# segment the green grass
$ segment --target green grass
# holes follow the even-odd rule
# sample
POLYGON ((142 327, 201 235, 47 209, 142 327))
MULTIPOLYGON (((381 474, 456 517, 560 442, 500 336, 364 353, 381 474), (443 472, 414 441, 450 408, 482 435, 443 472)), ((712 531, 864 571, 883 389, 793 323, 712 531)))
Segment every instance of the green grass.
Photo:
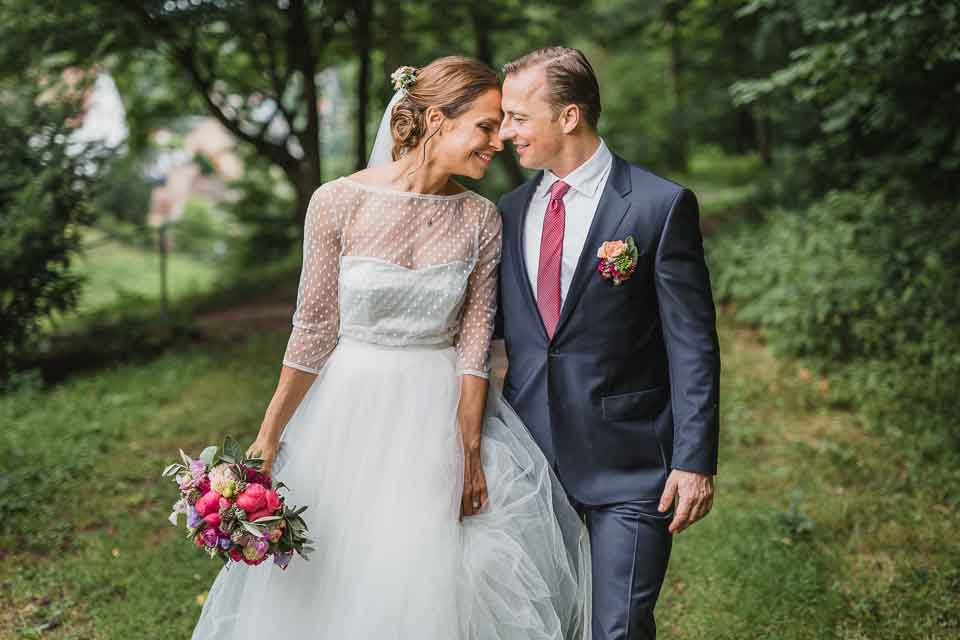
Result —
MULTIPOLYGON (((792 363, 776 361, 752 331, 723 318, 721 329, 724 367, 721 465, 714 513, 678 537, 657 616, 663 638, 686 640, 839 638, 845 640, 960 637, 960 546, 956 534, 960 517, 942 503, 943 490, 913 472, 891 440, 867 431, 855 414, 831 406, 829 384, 792 363)), ((179 446, 191 452, 229 432, 245 441, 254 435, 274 385, 287 332, 284 328, 229 347, 211 345, 166 355, 154 361, 75 378, 48 392, 24 390, 0 399, 0 446, 4 452, 0 478, 0 638, 188 638, 202 598, 219 566, 197 553, 165 519, 176 490, 158 477, 179 446)))
POLYGON ((216 564, 198 555, 164 519, 176 488, 160 480, 159 471, 175 458, 178 446, 193 452, 229 433, 246 440, 255 434, 278 370, 286 332, 264 335, 227 351, 214 348, 166 355, 146 365, 124 367, 69 382, 48 393, 24 391, 2 399, 0 443, 7 454, 0 477, 0 548, 8 554, 0 568, 0 601, 13 603, 0 612, 0 638, 39 638, 45 625, 52 625, 42 638, 133 638, 186 637, 199 610, 196 601, 215 574, 216 564))
MULTIPOLYGON (((159 311, 161 292, 160 257, 156 249, 144 249, 105 239, 101 232, 90 229, 83 238, 90 248, 76 258, 73 266, 74 272, 85 279, 77 308, 61 320, 61 324, 70 324, 78 319, 106 309, 125 306, 155 305, 159 311)), ((210 291, 215 286, 222 269, 215 261, 201 259, 182 252, 173 251, 169 254, 167 263, 168 293, 171 302, 210 291)))
POLYGON ((773 639, 836 638, 846 639, 960 638, 960 543, 955 534, 960 516, 945 505, 943 488, 921 475, 913 476, 898 442, 868 431, 856 414, 831 406, 829 380, 817 379, 796 363, 776 361, 752 331, 724 318, 721 330, 724 370, 721 395, 722 419, 721 463, 717 480, 717 503, 709 517, 678 537, 658 615, 667 637, 688 639, 767 638, 773 639))

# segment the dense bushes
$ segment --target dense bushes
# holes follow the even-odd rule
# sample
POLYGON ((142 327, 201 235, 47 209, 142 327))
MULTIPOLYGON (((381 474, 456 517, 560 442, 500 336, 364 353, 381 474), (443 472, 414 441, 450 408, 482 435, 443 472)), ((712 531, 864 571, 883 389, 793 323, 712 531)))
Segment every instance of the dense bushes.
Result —
POLYGON ((30 81, 16 86, 0 85, 0 137, 3 141, 3 151, 0 155, 0 313, 0 385, 31 338, 33 330, 41 318, 71 308, 76 302, 81 280, 69 270, 71 260, 80 243, 80 225, 92 220, 90 205, 97 166, 97 149, 82 147, 71 139, 78 104, 70 101, 56 102, 47 97, 39 100, 36 91, 24 90, 22 86, 35 86, 38 79, 31 77, 30 81))
POLYGON ((910 432, 922 453, 929 453, 946 442, 960 446, 960 405, 954 399, 960 383, 960 233, 956 226, 960 213, 957 203, 936 208, 899 203, 878 193, 834 192, 803 210, 778 210, 761 223, 746 223, 711 240, 711 262, 719 298, 737 302, 739 317, 761 326, 771 344, 780 352, 807 358, 836 379, 835 393, 852 401, 880 426, 910 432))
MULTIPOLYGON (((719 296, 736 304, 740 317, 759 325, 776 350, 806 359, 828 375, 832 393, 862 411, 874 425, 905 435, 903 451, 914 462, 958 451, 960 410, 954 396, 960 384, 960 229, 960 183, 955 179, 960 160, 960 124, 955 115, 956 89, 960 80, 960 12, 954 4, 922 0, 828 0, 812 4, 773 0, 755 0, 742 10, 765 24, 791 24, 803 34, 803 45, 793 47, 789 64, 760 79, 743 80, 732 87, 735 103, 766 110, 778 124, 795 131, 796 104, 803 104, 816 126, 816 135, 789 138, 764 177, 759 177, 755 210, 774 212, 725 232, 711 242, 712 261, 719 296)), ((934 467, 941 473, 954 467, 942 464, 934 467)))

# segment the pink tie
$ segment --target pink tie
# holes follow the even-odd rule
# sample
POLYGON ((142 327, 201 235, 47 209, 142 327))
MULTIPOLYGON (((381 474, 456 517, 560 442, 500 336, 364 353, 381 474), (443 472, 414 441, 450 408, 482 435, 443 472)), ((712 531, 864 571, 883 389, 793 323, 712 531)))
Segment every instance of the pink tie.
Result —
POLYGON ((562 249, 565 225, 565 207, 562 199, 571 186, 561 181, 557 181, 550 188, 550 198, 544 219, 541 240, 537 281, 537 304, 548 335, 552 340, 560 315, 561 299, 560 279, 562 256, 562 249))

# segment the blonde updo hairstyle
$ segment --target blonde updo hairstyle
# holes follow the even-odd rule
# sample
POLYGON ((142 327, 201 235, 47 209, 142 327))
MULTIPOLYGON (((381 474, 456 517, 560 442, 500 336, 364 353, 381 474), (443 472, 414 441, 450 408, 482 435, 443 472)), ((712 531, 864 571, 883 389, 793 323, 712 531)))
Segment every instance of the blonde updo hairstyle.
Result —
POLYGON ((405 154, 430 138, 433 134, 427 135, 426 115, 427 107, 436 106, 446 118, 453 119, 464 113, 479 96, 491 89, 500 89, 500 80, 495 71, 479 60, 461 56, 448 56, 436 60, 416 72, 415 82, 406 89, 406 94, 397 102, 391 114, 390 127, 394 143, 392 154, 393 160, 397 160, 405 154))

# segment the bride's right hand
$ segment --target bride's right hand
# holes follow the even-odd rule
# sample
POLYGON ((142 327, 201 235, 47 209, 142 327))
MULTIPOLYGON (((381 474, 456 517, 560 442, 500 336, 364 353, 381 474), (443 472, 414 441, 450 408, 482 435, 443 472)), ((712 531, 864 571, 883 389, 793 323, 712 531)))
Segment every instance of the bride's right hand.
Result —
POLYGON ((276 458, 280 443, 258 435, 256 440, 250 445, 246 452, 246 456, 259 458, 263 460, 263 464, 260 469, 263 474, 271 475, 273 464, 276 458))

